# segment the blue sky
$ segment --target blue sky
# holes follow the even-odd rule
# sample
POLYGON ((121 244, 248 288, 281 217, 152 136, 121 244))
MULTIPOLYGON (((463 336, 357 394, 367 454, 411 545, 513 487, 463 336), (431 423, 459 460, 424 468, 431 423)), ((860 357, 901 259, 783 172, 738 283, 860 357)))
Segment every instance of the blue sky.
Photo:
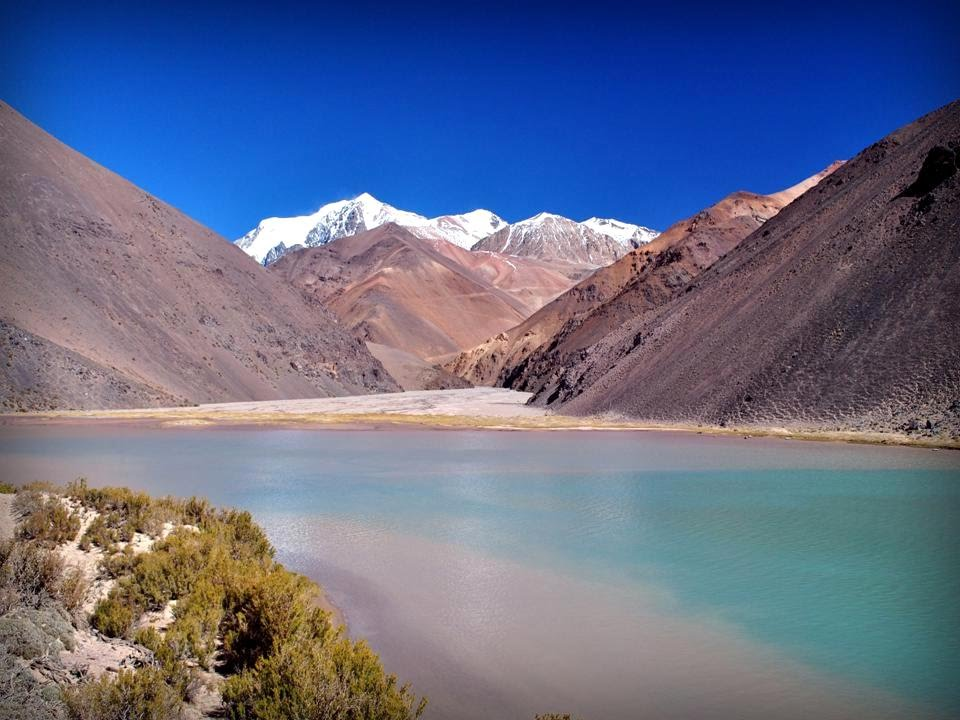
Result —
POLYGON ((55 136, 232 239, 266 216, 303 214, 326 202, 368 191, 387 203, 429 215, 487 207, 512 222, 544 209, 572 217, 609 216, 662 228, 738 188, 774 192, 846 156, 920 115, 960 96, 960 3, 806 3, 776 4, 630 3, 434 3, 248 4, 53 3, 6 1, 0 10, 0 97, 55 136))

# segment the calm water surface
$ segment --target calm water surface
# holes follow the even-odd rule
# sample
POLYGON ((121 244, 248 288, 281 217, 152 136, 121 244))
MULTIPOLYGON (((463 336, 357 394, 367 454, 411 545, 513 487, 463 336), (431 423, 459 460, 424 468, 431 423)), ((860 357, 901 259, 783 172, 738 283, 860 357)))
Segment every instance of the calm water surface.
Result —
POLYGON ((432 699, 428 718, 531 718, 534 712, 558 711, 580 713, 586 718, 960 717, 960 573, 956 556, 960 532, 960 452, 655 433, 521 433, 419 431, 199 430, 63 427, 0 427, 0 464, 7 479, 64 482, 83 474, 94 484, 122 484, 159 493, 205 495, 215 502, 249 508, 269 532, 282 561, 320 581, 346 614, 353 634, 368 637, 390 668, 432 699))

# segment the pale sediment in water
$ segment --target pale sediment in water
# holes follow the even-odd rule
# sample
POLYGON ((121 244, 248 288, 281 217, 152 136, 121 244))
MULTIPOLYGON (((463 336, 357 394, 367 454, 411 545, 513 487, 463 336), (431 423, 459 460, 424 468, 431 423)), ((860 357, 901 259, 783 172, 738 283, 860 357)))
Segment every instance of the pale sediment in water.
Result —
POLYGON ((275 516, 268 523, 280 546, 291 549, 284 552, 284 561, 326 581, 348 612, 353 634, 370 639, 388 667, 396 669, 431 699, 431 718, 523 718, 549 709, 609 720, 702 718, 758 720, 818 717, 824 720, 937 717, 932 711, 876 689, 839 680, 790 660, 776 650, 744 638, 735 628, 709 616, 684 616, 669 597, 652 590, 587 582, 448 545, 350 523, 304 523, 294 516, 275 516))

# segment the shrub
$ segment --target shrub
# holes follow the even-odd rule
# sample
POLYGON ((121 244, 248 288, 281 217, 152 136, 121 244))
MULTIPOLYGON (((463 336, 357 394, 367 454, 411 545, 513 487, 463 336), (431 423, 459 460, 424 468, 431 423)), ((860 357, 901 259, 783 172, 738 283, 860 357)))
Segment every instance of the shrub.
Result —
POLYGON ((137 558, 132 548, 128 546, 121 551, 116 552, 105 558, 101 563, 102 570, 111 578, 119 578, 127 576, 132 572, 134 564, 137 558))
POLYGON ((79 545, 82 550, 87 551, 92 546, 100 547, 108 555, 114 553, 114 546, 120 539, 117 529, 109 525, 104 514, 98 514, 90 524, 81 538, 79 545))
MULTIPOLYGON (((91 488, 81 479, 71 485, 69 495, 100 514, 80 539, 84 547, 98 546, 104 550, 103 569, 118 581, 108 596, 97 604, 90 623, 108 637, 125 637, 145 610, 160 610, 175 599, 174 620, 163 635, 150 627, 136 631, 135 640, 153 653, 153 663, 137 671, 82 684, 68 692, 65 703, 73 720, 124 718, 154 720, 177 716, 180 700, 187 698, 199 682, 195 664, 210 669, 221 641, 222 671, 236 673, 225 683, 223 695, 227 712, 233 718, 273 720, 294 717, 309 720, 411 720, 420 716, 426 704, 384 671, 376 654, 364 643, 354 643, 333 628, 328 614, 316 602, 317 587, 305 578, 288 571, 273 560, 274 550, 248 511, 216 510, 204 499, 153 499, 123 488, 91 488), (146 553, 135 554, 129 545, 117 553, 116 546, 141 531, 156 536, 167 520, 191 526, 177 529, 146 553)), ((80 607, 86 590, 79 577, 65 575, 56 582, 29 578, 51 574, 34 572, 11 574, 27 577, 26 586, 40 587, 70 607, 80 607)), ((35 489, 23 503, 47 539, 55 536, 64 522, 53 506, 64 506, 35 489)), ((13 551, 0 545, 0 559, 6 567, 13 551)), ((43 557, 37 552, 33 566, 43 557)))
POLYGON ((227 679, 223 687, 223 695, 228 717, 238 720, 284 720, 289 717, 304 720, 410 720, 422 716, 427 701, 415 697, 406 686, 398 687, 394 676, 385 674, 376 655, 363 643, 355 644, 341 637, 332 650, 317 643, 289 643, 273 655, 257 662, 255 666, 227 679))
POLYGON ((129 631, 136 617, 140 613, 135 613, 134 608, 119 597, 117 591, 111 591, 110 595, 97 603, 91 618, 92 626, 108 637, 124 637, 129 631))
POLYGON ((28 660, 51 654, 56 655, 63 647, 59 640, 47 634, 29 618, 16 611, 5 614, 0 620, 0 645, 18 657, 28 660))
POLYGON ((18 527, 18 537, 29 540, 35 540, 54 545, 63 543, 74 539, 79 531, 80 527, 80 518, 75 514, 56 497, 41 498, 38 502, 31 504, 25 518, 18 527))
POLYGON ((122 670, 114 679, 105 675, 95 680, 67 689, 63 695, 70 720, 174 720, 180 716, 180 696, 167 684, 161 669, 145 667, 136 671, 122 670))
POLYGON ((61 578, 63 574, 63 563, 59 555, 46 549, 36 542, 8 541, 0 544, 0 587, 7 591, 4 595, 4 602, 8 607, 0 609, 4 611, 16 604, 38 607, 47 599, 57 597, 61 578))
POLYGON ((175 622, 168 632, 168 639, 196 659, 203 669, 210 669, 216 648, 218 633, 223 616, 224 588, 205 577, 198 581, 189 595, 176 605, 175 612, 175 622))
POLYGON ((196 671, 188 666, 183 662, 184 656, 169 632, 164 637, 152 627, 138 629, 134 637, 135 642, 145 647, 153 653, 156 666, 161 672, 167 684, 179 698, 187 699, 189 693, 197 683, 196 671))
POLYGON ((224 538, 231 550, 231 557, 235 560, 261 560, 272 559, 274 555, 274 550, 261 528, 255 524, 250 513, 246 511, 229 510, 221 513, 219 521, 225 529, 227 537, 224 538))
POLYGON ((334 633, 327 614, 310 602, 309 591, 313 588, 307 579, 276 566, 265 573, 254 577, 241 578, 236 586, 228 588, 225 600, 226 610, 223 625, 223 652, 225 663, 229 668, 238 669, 252 667, 258 659, 271 655, 283 645, 294 640, 305 643, 322 643, 334 633))
POLYGON ((69 620, 69 616, 57 604, 40 608, 18 607, 0 617, 0 644, 7 648, 22 658, 29 659, 47 655, 56 656, 59 651, 65 648, 69 650, 75 647, 74 630, 69 620))
POLYGON ((108 487, 94 488, 87 486, 85 479, 81 478, 69 485, 66 491, 67 495, 78 500, 83 504, 98 511, 103 519, 103 526, 110 529, 113 543, 119 540, 129 541, 137 531, 154 536, 159 534, 165 521, 179 521, 180 515, 173 500, 167 499, 155 500, 145 493, 123 488, 108 487))
POLYGON ((61 577, 56 590, 57 597, 61 602, 68 613, 77 621, 81 618, 83 605, 89 590, 89 583, 80 568, 69 568, 61 577))
POLYGON ((16 494, 17 490, 16 486, 6 482, 0 482, 0 494, 16 494))

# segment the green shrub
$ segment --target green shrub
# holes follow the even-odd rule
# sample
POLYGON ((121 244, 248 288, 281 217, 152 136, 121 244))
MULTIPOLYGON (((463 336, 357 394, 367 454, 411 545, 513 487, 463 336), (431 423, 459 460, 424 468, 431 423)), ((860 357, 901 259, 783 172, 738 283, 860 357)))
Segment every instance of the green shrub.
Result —
POLYGON ((175 606, 175 622, 168 632, 168 639, 197 660, 200 666, 206 669, 211 668, 217 644, 217 637, 224 614, 223 606, 225 594, 222 585, 218 585, 209 578, 205 577, 196 582, 191 593, 175 606))
POLYGON ((0 494, 16 494, 17 490, 16 486, 6 482, 0 482, 0 494))
POLYGON ((228 536, 224 538, 231 550, 231 557, 235 560, 241 561, 248 560, 263 560, 272 559, 274 555, 274 550, 261 528, 255 524, 250 513, 246 511, 229 510, 221 513, 218 521, 225 529, 228 536))
POLYGON ((108 555, 102 560, 101 565, 102 570, 111 578, 119 578, 129 575, 132 571, 137 558, 132 547, 128 546, 122 550, 108 555))
POLYGON ((135 608, 120 598, 116 591, 111 591, 110 595, 97 603, 91 618, 91 625, 105 635, 109 637, 122 637, 126 636, 140 612, 135 612, 135 608))
POLYGON ((226 612, 222 623, 223 639, 223 657, 228 668, 237 669, 252 667, 258 659, 271 655, 286 643, 293 641, 308 643, 322 643, 334 634, 328 614, 310 601, 311 584, 306 578, 292 573, 278 565, 263 574, 240 578, 236 585, 228 588, 225 600, 226 612))
POLYGON ((118 530, 108 524, 105 514, 98 514, 90 524, 82 536, 79 544, 80 548, 85 551, 89 550, 92 546, 96 546, 104 550, 104 553, 108 555, 114 553, 114 546, 120 539, 118 530))
MULTIPOLYGON (((171 717, 199 680, 196 665, 209 669, 217 658, 221 671, 232 674, 223 687, 224 704, 229 717, 249 719, 412 720, 422 714, 425 704, 384 670, 376 654, 364 643, 355 643, 341 635, 317 602, 318 587, 305 578, 288 571, 274 561, 274 549, 248 512, 214 509, 205 499, 153 499, 123 488, 91 488, 81 479, 69 488, 70 495, 99 514, 80 540, 84 547, 98 546, 104 550, 103 571, 119 580, 108 596, 96 605, 91 624, 107 636, 127 636, 143 611, 163 609, 169 601, 176 600, 173 622, 163 634, 151 628, 138 630, 134 639, 153 653, 153 665, 110 679, 103 678, 71 690, 66 703, 74 720, 171 717), (166 521, 182 525, 145 553, 135 554, 129 545, 119 552, 115 548, 141 531, 156 536, 166 521)), ((80 596, 68 583, 61 583, 63 598, 80 596)), ((45 504, 32 500, 37 513, 49 512, 45 504)))
POLYGON ((135 671, 123 670, 114 678, 104 675, 99 678, 68 689, 63 693, 70 720, 174 720, 180 716, 181 700, 177 693, 167 684, 162 671, 156 668, 144 667, 135 671))
POLYGON ((285 720, 290 717, 302 720, 410 720, 422 716, 427 701, 415 697, 406 686, 398 687, 395 676, 385 674, 376 655, 363 643, 354 644, 340 637, 330 649, 318 643, 289 643, 270 656, 259 660, 255 666, 227 679, 223 687, 223 697, 228 717, 238 720, 285 720))

